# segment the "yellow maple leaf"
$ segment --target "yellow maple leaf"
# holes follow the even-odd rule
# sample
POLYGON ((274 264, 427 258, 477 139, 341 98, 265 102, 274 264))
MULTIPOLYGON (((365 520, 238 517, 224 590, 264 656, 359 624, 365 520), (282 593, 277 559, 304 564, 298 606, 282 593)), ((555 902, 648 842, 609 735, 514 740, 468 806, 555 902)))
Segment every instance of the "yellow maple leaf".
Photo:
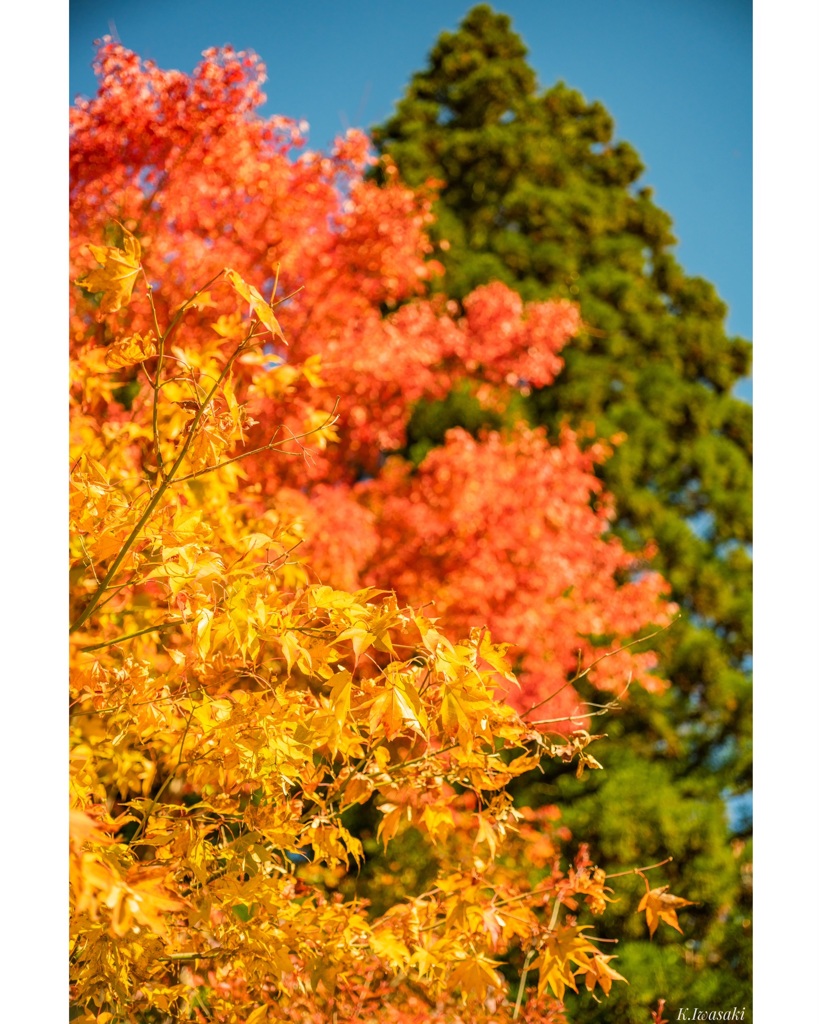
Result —
POLYGON ((251 307, 254 314, 265 327, 285 344, 287 344, 279 324, 274 315, 271 307, 263 298, 256 288, 246 283, 238 273, 230 268, 226 268, 225 273, 227 279, 234 289, 251 307))
POLYGON ((376 809, 382 812, 383 816, 379 823, 377 830, 377 840, 381 839, 385 849, 396 833, 403 818, 410 819, 410 808, 387 803, 383 803, 376 809))
POLYGON ((387 739, 392 739, 402 731, 406 724, 407 703, 401 700, 398 690, 393 687, 387 687, 384 691, 376 696, 371 703, 369 715, 369 725, 371 732, 375 734, 382 730, 387 739))
POLYGON ((116 342, 105 351, 105 364, 110 369, 118 369, 136 364, 156 355, 157 351, 155 334, 149 330, 145 335, 136 334, 125 337, 116 342))
POLYGON ((306 832, 314 851, 314 856, 317 861, 324 860, 331 866, 337 863, 346 863, 350 854, 359 863, 364 857, 363 850, 361 842, 349 833, 343 826, 327 824, 315 820, 306 832))
POLYGON ((197 615, 196 622, 196 645, 199 656, 203 659, 207 657, 211 646, 211 630, 213 618, 213 610, 206 608, 201 608, 197 615))
POLYGON ((512 645, 505 643, 492 644, 488 632, 484 630, 478 649, 479 656, 504 678, 518 686, 518 681, 506 659, 507 652, 512 645))
POLYGON ((139 241, 124 228, 123 247, 87 245, 100 266, 74 283, 91 292, 103 292, 99 311, 104 314, 118 311, 130 302, 133 288, 140 269, 141 249, 139 241))
POLYGON ((584 926, 561 926, 549 934, 544 945, 544 953, 539 969, 539 995, 544 994, 549 986, 558 999, 563 1000, 566 986, 578 992, 574 975, 590 970, 592 957, 599 955, 598 951, 583 933, 585 929, 591 926, 584 926))
POLYGON ((497 834, 490 820, 482 814, 478 814, 477 819, 477 834, 474 842, 474 846, 480 842, 485 842, 489 848, 491 860, 495 858, 497 845, 497 834))
POLYGON ((334 684, 330 696, 330 700, 334 710, 334 715, 340 728, 344 726, 347 720, 351 704, 352 690, 352 677, 349 671, 341 671, 334 679, 334 684))
POLYGON ((585 970, 585 983, 588 991, 592 992, 598 983, 607 996, 609 995, 613 981, 623 981, 627 983, 626 979, 613 968, 609 966, 609 961, 616 958, 610 955, 598 954, 593 956, 589 966, 585 970))
POLYGON ((411 953, 406 943, 388 928, 384 928, 371 933, 370 939, 371 947, 378 956, 388 961, 396 969, 404 968, 411 961, 411 953))
POLYGON ((112 913, 111 931, 116 935, 122 936, 130 930, 133 921, 147 928, 154 934, 164 936, 168 934, 169 923, 168 916, 185 908, 185 904, 166 888, 167 872, 161 865, 151 866, 135 865, 130 868, 126 876, 127 887, 122 900, 112 913))
POLYGON ((421 820, 434 843, 444 842, 454 829, 453 815, 450 808, 436 805, 426 805, 422 811, 421 820))
POLYGON ((694 905, 693 902, 667 893, 668 886, 663 886, 646 892, 639 903, 638 912, 645 911, 651 938, 657 929, 660 919, 683 934, 677 920, 676 910, 687 906, 694 905))
POLYGON ((461 989, 463 1001, 469 994, 481 998, 486 997, 488 986, 497 989, 502 987, 501 979, 494 969, 500 962, 486 959, 480 956, 466 956, 458 960, 452 970, 448 980, 450 985, 461 989))

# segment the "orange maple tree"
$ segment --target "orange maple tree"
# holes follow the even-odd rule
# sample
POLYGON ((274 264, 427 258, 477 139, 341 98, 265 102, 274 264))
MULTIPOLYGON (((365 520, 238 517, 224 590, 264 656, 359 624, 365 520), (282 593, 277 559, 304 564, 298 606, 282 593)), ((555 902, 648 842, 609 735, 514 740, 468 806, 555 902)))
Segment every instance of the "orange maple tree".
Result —
MULTIPOLYGON (((551 383, 579 317, 570 303, 529 304, 498 283, 469 295, 463 308, 424 298, 424 284, 438 269, 426 235, 432 190, 410 191, 387 166, 387 188, 366 181, 368 139, 352 132, 327 155, 303 152, 300 126, 256 114, 264 68, 252 54, 210 50, 192 76, 161 70, 108 42, 98 51, 99 95, 71 110, 72 893, 72 999, 81 1020, 327 1020, 333 1012, 347 1020, 491 1020, 499 1008, 515 1019, 561 1020, 566 989, 609 990, 621 977, 578 912, 604 913, 611 891, 584 849, 564 868, 554 812, 515 809, 507 785, 548 756, 594 770, 588 712, 569 681, 582 674, 603 691, 658 686, 651 655, 626 646, 641 629, 671 620, 663 582, 607 533, 612 509, 593 472, 608 446, 519 428, 476 436, 455 430, 415 468, 398 457, 415 402, 444 396, 459 381, 489 408, 513 389, 551 383), (335 888, 366 856, 349 816, 360 805, 373 807, 384 847, 409 828, 424 836, 437 872, 426 892, 400 892, 382 914, 335 888), (509 991, 504 972, 513 964, 519 981, 509 991)), ((650 928, 687 902, 665 896, 650 928)))

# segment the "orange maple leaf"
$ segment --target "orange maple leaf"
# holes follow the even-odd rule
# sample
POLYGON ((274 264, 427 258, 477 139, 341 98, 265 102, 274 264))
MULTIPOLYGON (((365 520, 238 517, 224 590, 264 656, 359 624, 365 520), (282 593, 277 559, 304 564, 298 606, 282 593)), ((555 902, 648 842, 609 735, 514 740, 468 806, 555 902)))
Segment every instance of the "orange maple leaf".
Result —
POLYGON ((667 893, 668 886, 663 886, 646 892, 639 903, 638 912, 645 911, 651 938, 657 929, 660 919, 683 934, 677 920, 676 910, 695 904, 693 902, 667 893))

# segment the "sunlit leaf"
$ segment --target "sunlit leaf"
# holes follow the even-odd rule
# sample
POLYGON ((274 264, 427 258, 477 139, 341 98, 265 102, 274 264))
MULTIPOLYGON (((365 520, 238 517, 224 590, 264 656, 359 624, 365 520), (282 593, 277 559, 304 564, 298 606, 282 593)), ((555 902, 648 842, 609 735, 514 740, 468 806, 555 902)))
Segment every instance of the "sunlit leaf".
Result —
POLYGON ((139 241, 127 230, 123 229, 123 248, 109 246, 87 245, 89 250, 99 264, 98 268, 91 271, 84 277, 75 282, 89 292, 101 292, 100 312, 105 314, 119 311, 130 302, 133 288, 140 270, 141 250, 139 241))
POLYGON ((692 901, 667 893, 668 885, 647 891, 642 897, 638 907, 638 912, 645 911, 647 923, 652 937, 657 929, 661 920, 681 933, 681 928, 678 922, 676 911, 684 907, 694 905, 692 901))
POLYGON ((236 271, 226 268, 225 276, 234 289, 250 306, 253 313, 260 321, 274 336, 279 338, 283 343, 287 344, 278 322, 274 315, 270 304, 266 303, 260 294, 253 286, 246 283, 236 271))

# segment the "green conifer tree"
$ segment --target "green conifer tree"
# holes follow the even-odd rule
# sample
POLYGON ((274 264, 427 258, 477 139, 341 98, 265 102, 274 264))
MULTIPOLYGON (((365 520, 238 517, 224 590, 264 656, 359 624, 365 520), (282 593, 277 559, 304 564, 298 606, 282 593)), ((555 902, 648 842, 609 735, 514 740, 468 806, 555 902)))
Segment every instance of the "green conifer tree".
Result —
MULTIPOLYGON (((523 406, 529 418, 555 431, 563 421, 594 424, 597 436, 627 435, 603 469, 605 483, 617 499, 617 532, 636 548, 652 537, 659 547, 655 564, 669 580, 683 617, 663 640, 663 672, 672 684, 663 698, 632 697, 623 716, 608 723, 613 755, 598 790, 575 793, 573 781, 562 777, 537 782, 540 799, 561 791, 571 826, 598 837, 598 854, 624 864, 634 849, 675 856, 680 874, 673 887, 701 904, 692 916, 694 944, 684 960, 679 949, 638 939, 619 949, 625 963, 646 965, 647 990, 622 993, 619 1020, 647 1020, 647 1000, 661 987, 670 1005, 742 1005, 749 1000, 749 894, 746 883, 748 821, 728 827, 726 797, 746 793, 750 786, 751 692, 749 665, 751 645, 751 408, 733 396, 734 385, 750 371, 750 344, 725 333, 726 308, 709 282, 685 274, 675 259, 671 219, 639 182, 644 167, 632 146, 613 138, 614 123, 604 107, 561 83, 542 91, 509 18, 482 4, 468 12, 457 32, 440 35, 425 70, 414 75, 392 118, 374 130, 375 142, 413 186, 432 178, 443 182, 434 237, 445 241, 443 291, 457 299, 488 280, 503 280, 528 300, 563 296, 579 302, 586 328, 565 352, 566 367, 555 385, 530 394, 523 406)), ((419 407, 411 424, 410 455, 421 453, 457 422, 473 429, 482 423, 474 402, 457 388, 448 402, 419 407)))

